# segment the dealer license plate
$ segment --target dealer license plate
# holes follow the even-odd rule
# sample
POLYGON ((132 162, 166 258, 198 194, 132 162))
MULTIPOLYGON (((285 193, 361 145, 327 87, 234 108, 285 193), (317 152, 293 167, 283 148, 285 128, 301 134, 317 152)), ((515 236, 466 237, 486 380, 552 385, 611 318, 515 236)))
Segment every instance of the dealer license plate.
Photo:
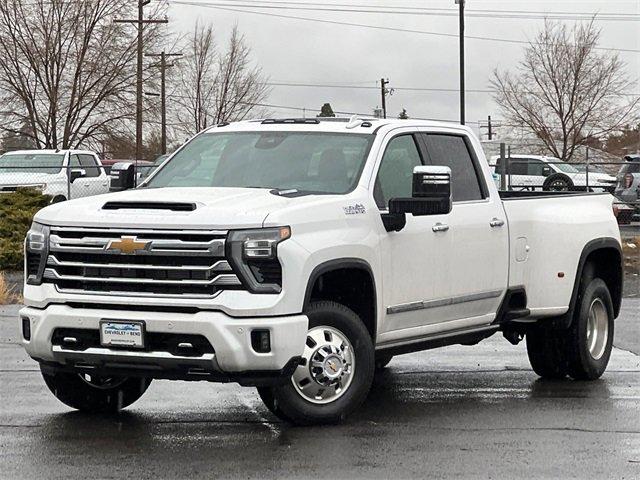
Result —
POLYGON ((127 322, 103 321, 100 325, 100 339, 103 346, 131 347, 136 348, 144 348, 144 326, 142 322, 127 322))

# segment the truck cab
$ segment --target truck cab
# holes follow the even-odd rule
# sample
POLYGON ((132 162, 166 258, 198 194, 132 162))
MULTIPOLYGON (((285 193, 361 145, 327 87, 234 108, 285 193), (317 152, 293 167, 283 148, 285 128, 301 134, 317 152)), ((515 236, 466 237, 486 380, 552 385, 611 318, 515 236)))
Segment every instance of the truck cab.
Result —
POLYGON ((26 241, 25 308, 20 312, 25 349, 40 364, 46 384, 64 404, 86 411, 117 411, 138 399, 154 378, 229 382, 256 387, 267 407, 281 418, 296 424, 334 423, 343 419, 365 400, 375 373, 395 355, 453 344, 473 345, 499 331, 514 344, 526 337, 532 368, 543 377, 598 378, 605 370, 610 355, 614 320, 620 309, 622 277, 619 233, 608 194, 498 192, 477 138, 467 127, 429 122, 353 118, 327 122, 314 119, 272 119, 225 124, 208 129, 185 144, 138 188, 48 207, 37 214, 26 241))
POLYGON ((21 187, 35 188, 52 197, 52 203, 109 192, 108 177, 97 155, 93 152, 81 150, 22 150, 5 153, 0 158, 0 191, 13 191, 21 187))

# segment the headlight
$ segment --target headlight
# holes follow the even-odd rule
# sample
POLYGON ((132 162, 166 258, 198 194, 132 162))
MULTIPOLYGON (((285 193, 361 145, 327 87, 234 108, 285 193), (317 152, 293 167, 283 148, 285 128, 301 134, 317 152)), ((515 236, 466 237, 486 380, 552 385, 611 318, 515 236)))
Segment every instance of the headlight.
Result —
POLYGON ((48 253, 49 235, 49 227, 34 222, 27 234, 25 241, 25 276, 27 284, 32 285, 41 285, 45 266, 48 253))
POLYGON ((282 286, 282 276, 281 267, 277 254, 278 245, 292 235, 289 227, 230 231, 227 240, 227 256, 232 266, 245 286, 254 293, 280 293, 282 286))

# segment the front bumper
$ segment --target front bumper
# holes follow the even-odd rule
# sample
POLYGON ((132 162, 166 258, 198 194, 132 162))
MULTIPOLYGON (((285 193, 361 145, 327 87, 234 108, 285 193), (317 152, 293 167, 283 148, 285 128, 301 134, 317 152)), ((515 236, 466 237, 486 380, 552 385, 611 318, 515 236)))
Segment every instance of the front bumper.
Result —
POLYGON ((22 340, 28 354, 47 368, 64 370, 145 376, 154 378, 197 379, 216 381, 237 381, 244 384, 268 384, 290 375, 297 365, 297 361, 304 348, 308 327, 308 318, 304 315, 272 317, 234 318, 217 311, 202 311, 194 313, 182 313, 75 308, 65 305, 51 305, 44 309, 25 307, 20 312, 20 318, 29 320, 31 336, 30 340, 22 340), (53 345, 53 334, 56 329, 98 330, 100 321, 104 320, 144 322, 147 333, 176 335, 200 335, 206 338, 214 351, 195 356, 166 351, 126 350, 94 346, 80 350, 62 345, 53 345), (251 333, 254 329, 269 330, 272 350, 268 353, 257 353, 252 346, 251 333))

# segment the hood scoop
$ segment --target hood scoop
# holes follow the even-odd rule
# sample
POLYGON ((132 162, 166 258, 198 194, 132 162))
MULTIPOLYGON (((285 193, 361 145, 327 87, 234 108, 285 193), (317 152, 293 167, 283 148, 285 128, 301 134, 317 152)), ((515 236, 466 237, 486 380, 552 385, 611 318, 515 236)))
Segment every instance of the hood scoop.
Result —
POLYGON ((102 208, 104 210, 164 210, 181 212, 192 211, 196 210, 196 203, 166 202, 122 201, 112 201, 104 204, 102 208))

